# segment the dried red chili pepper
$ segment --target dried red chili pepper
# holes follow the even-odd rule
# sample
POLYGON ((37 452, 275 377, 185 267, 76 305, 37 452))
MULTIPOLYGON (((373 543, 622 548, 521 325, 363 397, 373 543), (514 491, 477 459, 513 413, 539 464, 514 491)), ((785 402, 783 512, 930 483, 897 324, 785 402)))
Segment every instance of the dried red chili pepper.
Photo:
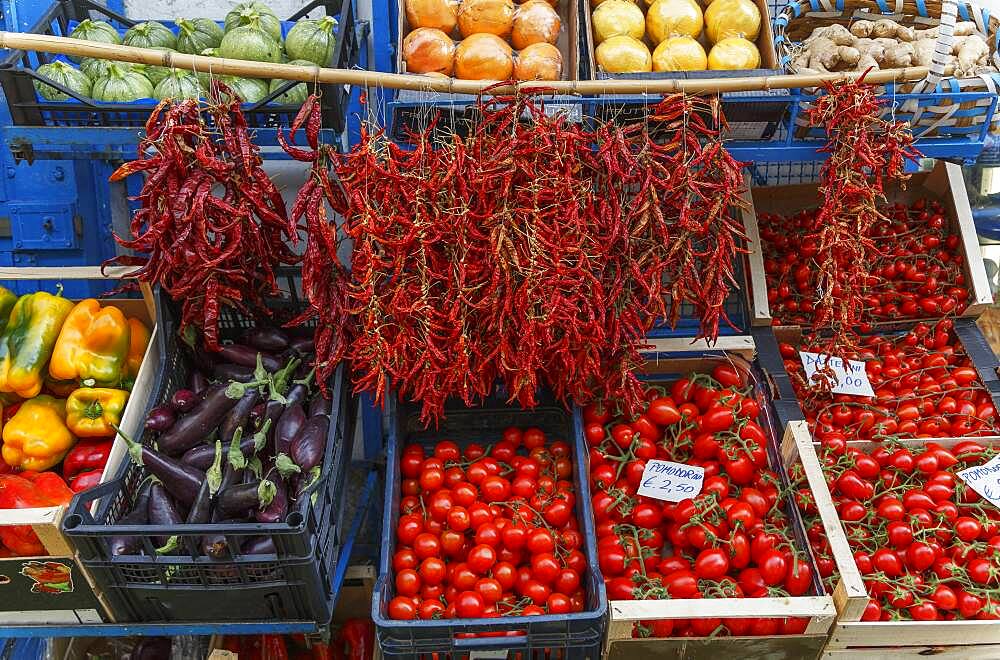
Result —
POLYGON ((263 298, 278 292, 275 270, 280 263, 293 264, 299 260, 285 242, 298 240, 298 230, 288 218, 281 195, 263 169, 258 147, 252 144, 239 101, 224 84, 214 80, 213 98, 229 99, 210 106, 191 100, 159 103, 146 124, 147 134, 139 146, 139 159, 121 166, 111 177, 112 182, 143 171, 147 177, 139 197, 140 209, 134 214, 130 227, 132 238, 115 237, 119 244, 146 257, 121 256, 108 260, 105 264, 140 265, 139 280, 161 285, 170 296, 182 304, 181 331, 192 325, 203 330, 206 346, 218 349, 218 324, 222 306, 235 307, 249 314, 270 315, 263 298))
MULTIPOLYGON (((723 304, 734 282, 733 263, 746 240, 732 212, 743 203, 741 166, 721 146, 720 133, 725 124, 716 101, 675 96, 664 98, 645 123, 601 125, 593 131, 566 121, 525 96, 497 97, 477 103, 477 121, 460 134, 432 121, 401 146, 364 126, 359 144, 344 155, 329 154, 341 187, 331 205, 345 217, 343 230, 353 241, 351 284, 346 291, 349 309, 358 327, 349 351, 357 387, 381 398, 391 382, 403 398, 421 402, 425 422, 439 417, 449 396, 472 405, 491 393, 498 379, 509 397, 528 407, 536 403, 536 389, 546 385, 562 400, 618 399, 637 406, 642 389, 635 375, 645 334, 658 319, 676 322, 682 305, 693 305, 706 338, 714 339, 725 316, 723 304)), ((309 209, 314 203, 300 196, 293 211, 309 209)))
POLYGON ((821 168, 819 190, 822 202, 814 218, 813 232, 804 240, 815 245, 816 281, 813 328, 831 328, 826 352, 842 357, 857 347, 856 328, 864 321, 865 293, 869 265, 879 250, 872 237, 874 228, 886 218, 879 207, 884 203, 884 184, 887 178, 902 182, 909 177, 904 171, 905 161, 919 158, 908 124, 883 118, 884 103, 880 101, 872 86, 863 84, 863 76, 859 81, 825 85, 826 92, 809 110, 810 124, 824 127, 828 141, 822 150, 830 155, 821 168))

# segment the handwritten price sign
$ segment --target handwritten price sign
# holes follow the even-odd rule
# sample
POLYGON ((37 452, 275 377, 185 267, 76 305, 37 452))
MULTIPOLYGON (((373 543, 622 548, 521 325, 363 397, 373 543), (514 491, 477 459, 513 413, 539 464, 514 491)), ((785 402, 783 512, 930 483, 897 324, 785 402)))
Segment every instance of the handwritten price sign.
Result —
POLYGON ((1000 508, 1000 456, 997 456, 981 466, 970 468, 957 472, 958 476, 972 489, 995 506, 1000 508))
POLYGON ((637 494, 670 502, 678 502, 688 498, 693 498, 701 492, 704 479, 704 468, 686 465, 668 461, 652 459, 647 462, 637 494))
POLYGON ((811 381, 813 375, 827 363, 832 370, 836 381, 832 389, 833 393, 873 397, 875 394, 868 378, 864 362, 852 360, 847 361, 847 365, 842 359, 827 355, 801 351, 800 358, 804 367, 807 382, 811 381))

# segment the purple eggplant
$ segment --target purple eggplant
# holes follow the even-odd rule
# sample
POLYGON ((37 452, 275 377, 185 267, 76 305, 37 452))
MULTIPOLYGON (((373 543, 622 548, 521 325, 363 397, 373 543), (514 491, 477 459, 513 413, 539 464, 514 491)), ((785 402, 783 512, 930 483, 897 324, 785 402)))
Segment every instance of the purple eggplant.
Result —
POLYGON ((262 523, 279 523, 284 521, 288 513, 288 495, 285 483, 280 479, 274 481, 275 489, 272 501, 263 508, 254 512, 255 521, 262 523))
MULTIPOLYGON (((138 495, 133 503, 131 511, 117 521, 116 525, 122 526, 145 525, 149 522, 148 511, 152 484, 151 480, 147 479, 140 484, 138 495)), ((140 553, 142 548, 142 536, 116 535, 109 539, 109 551, 112 556, 127 555, 134 555, 140 553)))
POLYGON ((185 521, 188 524, 201 524, 210 522, 213 502, 213 496, 209 479, 206 478, 198 492, 197 496, 186 516, 185 521))
POLYGON ((279 418, 275 429, 276 453, 290 454, 292 444, 306 422, 306 416, 301 403, 287 406, 279 418))
POLYGON ((200 394, 208 388, 209 382, 204 373, 197 369, 193 369, 189 377, 189 389, 197 394, 200 394))
POLYGON ((255 480, 248 483, 234 485, 219 492, 217 507, 220 514, 226 517, 241 515, 251 511, 259 511, 269 506, 274 499, 277 489, 275 483, 267 479, 255 480))
POLYGON ((289 345, 290 338, 287 333, 278 328, 270 327, 257 327, 247 331, 243 337, 243 341, 251 347, 259 351, 278 352, 285 350, 289 345))
MULTIPOLYGON (((216 448, 214 444, 203 444, 195 447, 189 450, 179 459, 184 463, 200 470, 207 470, 213 463, 216 453, 216 448)), ((254 455, 255 443, 255 438, 252 436, 242 439, 239 446, 242 453, 248 458, 254 455)), ((223 446, 223 455, 228 450, 228 446, 223 446)))
POLYGON ((268 429, 266 436, 267 445, 271 445, 271 441, 275 437, 278 420, 285 410, 286 406, 277 401, 272 400, 268 400, 265 406, 264 412, 256 427, 260 431, 266 424, 268 429))
POLYGON ((205 437, 215 430, 239 400, 228 397, 226 385, 215 385, 208 390, 203 401, 191 412, 180 419, 165 433, 160 436, 157 442, 159 450, 168 455, 173 456, 179 455, 203 441, 205 437))
POLYGON ((312 337, 294 337, 289 344, 290 348, 295 351, 298 355, 303 356, 310 355, 315 353, 315 344, 312 337))
POLYGON ((276 554, 276 548, 272 538, 268 536, 255 537, 243 544, 240 553, 244 555, 272 554, 276 554))
POLYGON ((309 417, 314 417, 318 415, 330 415, 332 410, 332 400, 326 398, 319 394, 310 402, 308 414, 309 417))
POLYGON ((273 355, 247 346, 235 344, 230 344, 222 347, 218 354, 221 359, 234 364, 254 368, 258 365, 258 356, 261 364, 265 370, 272 373, 277 371, 282 368, 283 364, 273 355))
POLYGON ((164 432, 171 428, 176 421, 176 415, 172 407, 168 405, 161 405, 152 409, 147 417, 145 424, 145 428, 158 432, 164 432))
POLYGON ((205 478, 205 473, 157 451, 136 443, 119 430, 119 434, 126 440, 129 453, 135 463, 144 467, 151 474, 155 476, 161 481, 164 488, 168 491, 180 502, 189 507, 195 500, 205 478))
POLYGON ((164 660, 171 657, 171 653, 172 643, 170 637, 147 637, 139 640, 128 656, 128 660, 164 660))
POLYGON ((330 422, 329 418, 324 415, 317 415, 308 419, 295 439, 292 444, 290 457, 303 473, 307 473, 311 470, 321 465, 324 457, 330 422))
MULTIPOLYGON (((214 559, 227 559, 230 555, 229 541, 224 533, 216 533, 204 536, 201 540, 201 550, 205 555, 214 559)), ((221 520, 219 524, 228 524, 244 522, 242 520, 221 520)))
POLYGON ((194 391, 187 389, 181 389, 174 392, 170 402, 171 407, 175 410, 182 413, 191 411, 199 402, 200 398, 194 391))
MULTIPOLYGON (((178 511, 173 499, 163 484, 154 483, 151 487, 148 508, 148 519, 150 525, 159 526, 166 526, 175 528, 182 523, 183 519, 178 511)), ((171 545, 171 536, 154 536, 153 541, 159 551, 171 545)))
POLYGON ((224 381, 249 382, 255 380, 255 368, 239 365, 230 364, 218 364, 213 369, 213 375, 216 379, 224 381))
POLYGON ((285 406, 290 406, 296 404, 304 404, 309 389, 302 383, 294 383, 285 395, 286 402, 285 406))
POLYGON ((237 402, 227 413, 220 426, 220 438, 224 448, 228 448, 238 428, 247 428, 251 411, 256 405, 260 395, 255 386, 247 389, 237 402))

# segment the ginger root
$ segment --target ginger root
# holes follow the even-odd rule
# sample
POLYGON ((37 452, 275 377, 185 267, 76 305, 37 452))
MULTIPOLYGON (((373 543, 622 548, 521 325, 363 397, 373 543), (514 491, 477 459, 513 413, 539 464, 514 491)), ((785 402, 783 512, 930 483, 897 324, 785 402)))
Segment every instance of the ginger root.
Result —
POLYGON ((890 19, 880 19, 873 24, 871 34, 873 38, 883 38, 896 39, 897 41, 908 42, 914 40, 914 29, 903 26, 890 19))
POLYGON ((980 65, 986 64, 989 53, 989 48, 985 40, 978 35, 970 35, 957 40, 953 53, 957 55, 957 62, 955 73, 956 77, 963 77, 976 75, 980 65))
MULTIPOLYGON (((890 19, 857 20, 848 28, 837 23, 814 29, 811 35, 802 42, 802 50, 795 54, 791 64, 792 70, 802 73, 820 73, 852 70, 863 71, 872 68, 902 68, 916 65, 929 66, 933 63, 939 28, 919 30, 904 26, 890 19)), ((961 77, 977 75, 990 69, 990 48, 983 36, 977 33, 975 22, 966 21, 955 24, 955 39, 948 63, 955 65, 955 75, 961 77)))
POLYGON ((882 63, 887 68, 900 68, 912 66, 914 55, 914 48, 912 44, 907 42, 903 42, 886 49, 882 63))
POLYGON ((807 47, 811 47, 812 43, 820 39, 826 39, 839 47, 840 45, 849 46, 855 42, 855 37, 845 26, 838 24, 831 25, 815 29, 810 36, 804 42, 807 47))

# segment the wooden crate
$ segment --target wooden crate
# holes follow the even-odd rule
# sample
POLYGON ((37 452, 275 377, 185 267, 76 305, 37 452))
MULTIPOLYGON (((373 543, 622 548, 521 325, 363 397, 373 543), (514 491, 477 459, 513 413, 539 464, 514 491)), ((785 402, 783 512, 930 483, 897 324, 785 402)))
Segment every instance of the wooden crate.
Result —
MULTIPOLYGON (((722 657, 757 658, 799 660, 818 657, 826 642, 836 614, 833 598, 828 595, 781 598, 736 599, 681 599, 630 601, 610 601, 608 637, 604 654, 605 660, 624 660, 651 657, 717 660, 722 657), (770 618, 801 617, 810 619, 804 634, 767 637, 668 638, 632 638, 633 624, 637 621, 664 619, 688 619, 702 617, 741 618, 770 618)), ((739 353, 692 354, 690 348, 684 348, 685 339, 659 340, 680 352, 650 360, 642 372, 647 376, 681 375, 693 371, 708 372, 723 359, 746 371, 750 369, 749 361, 753 356, 753 340, 745 337, 750 346, 739 353)), ((756 381, 758 392, 763 395, 767 390, 767 383, 756 381)), ((773 421, 762 419, 762 425, 774 432, 773 421)))
MULTIPOLYGON (((869 598, 845 534, 824 477, 811 435, 805 422, 791 422, 782 444, 782 457, 787 466, 797 460, 801 462, 810 488, 815 499, 840 577, 832 598, 837 610, 837 619, 824 652, 824 657, 835 658, 849 656, 906 658, 935 657, 1000 659, 1000 625, 995 621, 979 620, 921 622, 917 621, 871 622, 860 621, 869 598)), ((979 438, 912 439, 900 441, 903 446, 918 448, 929 442, 937 442, 947 447, 972 439, 992 445, 1000 444, 1000 436, 979 438)), ((878 444, 866 441, 850 441, 848 445, 868 449, 878 444)))
POLYGON ((748 253, 745 258, 749 269, 745 278, 747 285, 747 308, 749 312, 749 320, 752 326, 770 326, 772 322, 769 306, 765 273, 763 259, 763 248, 760 236, 755 203, 750 177, 745 175, 744 179, 746 186, 744 197, 746 207, 741 214, 748 241, 748 253))
MULTIPOLYGON (((61 522, 66 507, 0 510, 0 526, 30 525, 50 555, 37 557, 20 557, 0 559, 0 624, 94 623, 110 619, 99 593, 75 557, 75 551, 69 539, 61 533, 61 522), (29 575, 46 567, 69 578, 70 590, 57 593, 48 592, 29 575)), ((141 319, 151 330, 152 336, 123 415, 121 427, 132 436, 139 437, 143 423, 149 396, 160 361, 152 299, 108 299, 101 302, 121 308, 126 314, 141 319)), ((72 268, 0 268, 0 279, 57 280, 80 279, 103 279, 98 268, 76 267, 72 268)), ((103 473, 103 480, 110 477, 128 453, 124 442, 117 437, 103 473)), ((115 275, 119 276, 128 271, 115 270, 115 275)))
MULTIPOLYGON (((962 316, 976 317, 992 304, 993 298, 977 236, 961 166, 937 160, 932 171, 915 173, 903 189, 898 187, 887 189, 888 202, 910 203, 922 198, 929 197, 942 203, 948 212, 951 232, 959 236, 960 240, 959 248, 963 257, 963 268, 971 298, 962 316)), ((820 199, 817 194, 817 184, 800 184, 785 186, 751 188, 755 211, 784 215, 819 206, 820 199)))

